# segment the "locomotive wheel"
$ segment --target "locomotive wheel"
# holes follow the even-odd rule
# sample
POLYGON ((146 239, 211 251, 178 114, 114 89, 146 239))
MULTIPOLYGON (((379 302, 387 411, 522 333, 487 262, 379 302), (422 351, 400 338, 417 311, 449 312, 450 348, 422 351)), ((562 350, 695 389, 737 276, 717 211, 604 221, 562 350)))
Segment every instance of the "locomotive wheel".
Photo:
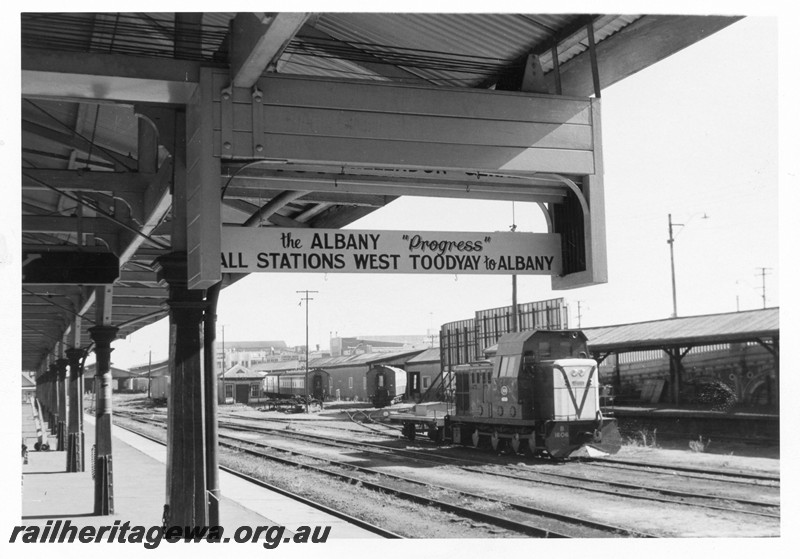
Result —
POLYGON ((431 441, 438 443, 442 442, 443 436, 443 430, 439 429, 435 426, 429 429, 427 434, 431 441))
POLYGON ((528 440, 528 444, 531 454, 535 456, 535 454, 536 456, 538 451, 536 447, 536 438, 534 433, 531 433, 531 434, 528 440))
POLYGON ((415 440, 416 432, 416 427, 413 423, 408 423, 403 425, 402 433, 408 440, 413 441, 415 440))
POLYGON ((492 433, 491 438, 491 443, 493 451, 497 451, 500 446, 500 439, 497 432, 496 431, 492 433))
POLYGON ((520 440, 519 435, 518 433, 514 433, 511 439, 511 447, 514 453, 518 455, 520 448, 520 440))
POLYGON ((472 444, 476 449, 479 445, 480 437, 479 433, 476 429, 472 434, 472 444))

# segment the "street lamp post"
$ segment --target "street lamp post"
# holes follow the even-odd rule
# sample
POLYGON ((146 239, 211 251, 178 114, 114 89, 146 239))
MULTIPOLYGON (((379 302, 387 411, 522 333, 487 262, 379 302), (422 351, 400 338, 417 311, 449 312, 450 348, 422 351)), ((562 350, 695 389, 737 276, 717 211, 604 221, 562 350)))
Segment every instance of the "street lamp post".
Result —
MULTIPOLYGON (((670 252, 671 277, 673 309, 672 318, 676 318, 677 316, 676 280, 675 274, 674 249, 673 224, 671 214, 668 214, 668 218, 669 236, 668 241, 670 252)), ((674 225, 680 225, 679 223, 674 225)))
MULTIPOLYGON (((686 224, 677 223, 673 223, 671 214, 668 214, 668 232, 669 236, 667 242, 670 248, 671 281, 673 308, 672 318, 676 318, 678 316, 677 307, 676 284, 674 253, 674 244, 676 237, 673 233, 673 227, 684 227, 694 218, 695 214, 688 220, 686 224)), ((705 213, 703 213, 702 219, 707 219, 710 217, 705 213)))

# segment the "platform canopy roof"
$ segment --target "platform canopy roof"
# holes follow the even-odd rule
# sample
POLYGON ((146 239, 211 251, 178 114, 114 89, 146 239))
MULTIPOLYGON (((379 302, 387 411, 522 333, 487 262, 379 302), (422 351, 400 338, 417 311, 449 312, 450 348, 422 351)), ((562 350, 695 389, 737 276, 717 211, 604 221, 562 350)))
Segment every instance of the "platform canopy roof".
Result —
POLYGON ((592 353, 626 352, 680 347, 684 348, 714 344, 759 342, 771 344, 779 338, 779 308, 763 309, 729 313, 681 317, 652 321, 583 329, 592 353))
MULTIPOLYGON (((520 91, 533 53, 542 68, 537 75, 550 93, 556 86, 554 67, 558 62, 561 95, 587 98, 595 93, 589 45, 594 40, 600 89, 619 81, 735 22, 738 17, 654 15, 333 13, 25 13, 21 14, 22 132, 22 360, 23 370, 41 370, 48 357, 58 354, 57 344, 90 348, 89 328, 96 324, 96 291, 82 273, 93 258, 51 259, 46 253, 111 253, 119 259, 121 273, 113 285, 111 322, 123 337, 166 316, 167 288, 157 282, 154 259, 173 250, 173 185, 176 142, 171 130, 179 130, 180 116, 197 85, 201 67, 227 72, 234 85, 248 87, 264 76, 275 75, 344 80, 466 90, 520 91), (59 279, 25 274, 33 261, 46 259, 73 270, 59 279)), ((231 160, 224 162, 218 184, 227 191, 222 204, 222 223, 240 225, 255 217, 265 226, 339 228, 413 191, 414 185, 384 170, 392 187, 363 191, 316 190, 305 183, 303 191, 293 191, 271 180, 277 173, 248 167, 247 162, 231 160)), ((442 196, 451 185, 435 183, 427 194, 442 196)), ((293 180, 302 180, 304 169, 297 167, 293 180)))

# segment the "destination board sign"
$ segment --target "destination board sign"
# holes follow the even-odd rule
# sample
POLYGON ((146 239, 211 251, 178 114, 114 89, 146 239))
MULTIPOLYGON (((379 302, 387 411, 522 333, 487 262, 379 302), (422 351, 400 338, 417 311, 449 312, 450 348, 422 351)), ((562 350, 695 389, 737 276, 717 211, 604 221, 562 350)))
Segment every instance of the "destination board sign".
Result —
POLYGON ((559 234, 508 232, 480 233, 470 232, 355 230, 269 227, 259 228, 223 226, 221 240, 221 269, 223 273, 281 272, 360 273, 408 273, 561 275, 561 243, 559 234))

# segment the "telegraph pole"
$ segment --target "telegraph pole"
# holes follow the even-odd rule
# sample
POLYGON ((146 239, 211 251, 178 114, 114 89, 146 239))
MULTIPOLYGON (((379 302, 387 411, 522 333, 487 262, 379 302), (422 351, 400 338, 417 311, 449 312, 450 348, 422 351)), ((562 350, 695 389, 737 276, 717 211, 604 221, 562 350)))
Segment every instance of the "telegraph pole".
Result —
POLYGON ((765 279, 768 270, 772 271, 772 268, 761 267, 756 269, 762 270, 760 274, 762 279, 762 308, 766 308, 766 292, 765 279))
POLYGON ((226 360, 225 337, 225 324, 221 325, 222 335, 222 354, 223 352, 222 361, 222 374, 226 373, 227 360, 226 360))
POLYGON ((308 383, 309 361, 308 323, 308 302, 314 299, 309 297, 309 294, 314 293, 318 293, 318 291, 302 290, 296 292, 306 295, 300 300, 306 302, 305 323, 305 375, 304 385, 306 393, 305 403, 306 405, 306 413, 309 413, 309 394, 308 383))
POLYGON ((152 351, 150 348, 149 352, 148 371, 148 400, 151 399, 151 380, 152 358, 152 351))
MULTIPOLYGON (((518 304, 517 275, 512 273, 512 299, 511 322, 511 332, 519 332, 519 321, 518 304)), ((511 232, 515 232, 517 227, 515 220, 515 206, 512 200, 512 219, 514 222, 510 227, 511 232)))

